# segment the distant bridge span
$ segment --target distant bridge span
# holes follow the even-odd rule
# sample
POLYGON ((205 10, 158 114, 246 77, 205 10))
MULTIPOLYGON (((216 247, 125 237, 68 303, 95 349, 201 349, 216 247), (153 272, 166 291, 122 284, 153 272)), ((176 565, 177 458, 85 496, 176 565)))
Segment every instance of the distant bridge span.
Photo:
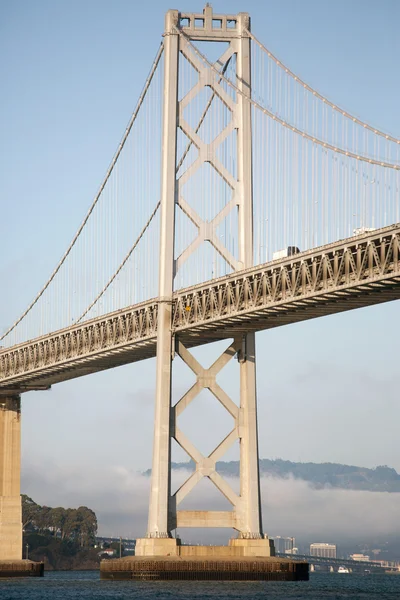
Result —
MULTIPOLYGON (((172 327, 186 347, 239 336, 246 332, 263 330, 322 316, 399 299, 400 293, 400 223, 359 236, 339 241, 277 261, 271 262, 175 292, 172 298, 164 301, 172 303, 172 327)), ((0 393, 7 394, 44 388, 62 381, 156 356, 157 321, 159 298, 150 300, 12 347, 0 351, 0 393)))
POLYGON ((384 562, 369 560, 354 560, 350 558, 331 558, 314 556, 306 554, 277 553, 278 556, 289 557, 293 560, 307 561, 310 565, 324 567, 329 570, 330 566, 336 570, 340 567, 347 567, 352 572, 365 573, 366 570, 374 573, 398 572, 399 568, 395 562, 391 561, 384 562))

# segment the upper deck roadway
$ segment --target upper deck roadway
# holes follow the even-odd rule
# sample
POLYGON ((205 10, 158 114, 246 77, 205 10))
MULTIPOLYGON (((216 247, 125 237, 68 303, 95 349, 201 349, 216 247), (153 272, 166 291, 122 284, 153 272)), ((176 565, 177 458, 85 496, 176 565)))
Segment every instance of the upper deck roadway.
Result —
MULTIPOLYGON (((400 223, 362 235, 342 240, 283 259, 274 261, 175 292, 172 299, 173 317, 172 328, 187 347, 236 336, 249 331, 258 331, 357 308, 368 306, 400 298, 400 223)), ((0 351, 0 395, 44 388, 62 381, 155 356, 156 348, 158 297, 145 302, 69 327, 0 351)))

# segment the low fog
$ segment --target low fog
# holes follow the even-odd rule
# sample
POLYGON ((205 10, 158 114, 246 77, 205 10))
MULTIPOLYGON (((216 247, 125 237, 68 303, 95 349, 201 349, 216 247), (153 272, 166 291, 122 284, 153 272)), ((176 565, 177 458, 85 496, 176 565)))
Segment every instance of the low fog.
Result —
MULTIPOLYGON (((314 538, 318 541, 335 541, 371 537, 378 535, 400 534, 400 494, 335 489, 329 488, 314 490, 306 481, 262 476, 261 483, 264 531, 270 535, 295 536, 298 540, 314 538)), ((77 507, 85 504, 97 513, 100 535, 139 537, 145 535, 150 485, 150 478, 119 466, 97 470, 92 469, 84 474, 81 469, 61 470, 51 463, 38 465, 26 463, 23 469, 22 478, 22 492, 33 498, 39 504, 51 506, 77 507)), ((229 509, 229 505, 209 480, 205 478, 179 506, 184 509, 229 509)), ((224 543, 232 534, 231 530, 180 530, 179 534, 185 542, 193 542, 224 543)), ((174 491, 190 475, 187 471, 173 472, 173 487, 174 491)), ((234 490, 238 489, 238 478, 228 479, 234 490)))

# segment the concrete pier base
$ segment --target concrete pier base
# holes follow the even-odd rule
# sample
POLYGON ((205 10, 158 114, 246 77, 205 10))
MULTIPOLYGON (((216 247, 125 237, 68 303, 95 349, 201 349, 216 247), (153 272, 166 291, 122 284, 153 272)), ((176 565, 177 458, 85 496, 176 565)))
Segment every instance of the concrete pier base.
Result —
POLYGON ((135 555, 138 556, 179 556, 179 553, 181 546, 180 540, 173 538, 141 538, 136 540, 135 555))
MULTIPOLYGON (((100 579, 146 581, 169 580, 250 581, 293 581, 308 580, 309 576, 308 562, 298 561, 274 557, 260 557, 206 556, 197 555, 189 557, 179 556, 155 556, 151 557, 137 556, 102 561, 100 565, 100 579)), ((190 547, 186 548, 208 548, 206 547, 190 547)))
POLYGON ((266 538, 254 539, 232 538, 229 542, 229 546, 212 546, 182 545, 180 539, 170 538, 141 538, 136 541, 135 555, 138 557, 159 557, 163 556, 194 557, 205 557, 209 558, 220 557, 266 557, 275 556, 274 544, 272 539, 266 538))
POLYGON ((251 556, 262 557, 270 557, 275 556, 274 540, 267 537, 259 539, 252 539, 234 538, 230 539, 228 548, 237 555, 251 557, 251 556))
POLYGON ((35 562, 28 560, 0 560, 0 578, 23 577, 43 577, 44 573, 44 562, 35 562))

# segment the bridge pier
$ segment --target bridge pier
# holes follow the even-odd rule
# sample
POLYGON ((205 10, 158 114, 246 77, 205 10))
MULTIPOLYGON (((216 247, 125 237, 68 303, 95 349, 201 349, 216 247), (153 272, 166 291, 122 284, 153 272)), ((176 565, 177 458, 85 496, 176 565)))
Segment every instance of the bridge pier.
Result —
POLYGON ((9 560, 22 560, 22 514, 20 490, 20 473, 21 453, 20 448, 21 430, 20 395, 0 397, 0 561, 9 560))
MULTIPOLYGON (((136 541, 137 556, 175 555, 184 556, 189 552, 172 537, 171 531, 179 527, 228 527, 238 531, 238 537, 220 552, 227 556, 274 556, 273 542, 262 533, 258 453, 255 334, 241 327, 228 347, 208 370, 203 368, 177 336, 172 335, 172 303, 174 279, 179 269, 196 248, 190 245, 178 257, 174 255, 175 215, 177 203, 198 229, 198 243, 210 242, 234 271, 253 266, 252 166, 251 107, 245 98, 251 88, 249 17, 247 13, 241 13, 234 18, 235 30, 228 29, 225 16, 214 15, 208 3, 202 14, 186 16, 172 9, 166 13, 164 44, 164 93, 159 283, 155 417, 152 472, 148 528, 146 538, 136 541), (223 126, 215 143, 202 141, 187 126, 184 117, 185 98, 178 100, 179 63, 181 59, 194 61, 199 74, 199 86, 193 86, 191 93, 194 99, 200 89, 211 85, 214 95, 221 95, 233 116, 237 141, 237 173, 226 173, 218 160, 215 149, 228 134, 227 125, 223 126), (228 180, 234 199, 224 209, 228 213, 236 207, 238 214, 238 250, 236 258, 221 242, 216 233, 217 224, 222 217, 206 224, 193 207, 188 208, 182 191, 185 180, 191 178, 199 166, 209 162, 219 175, 228 180), (209 456, 204 456, 178 427, 178 416, 203 389, 208 389, 234 419, 234 428, 209 456), (236 56, 238 84, 243 92, 234 101, 228 97, 208 68, 192 57, 186 41, 180 34, 182 17, 190 26, 184 32, 189 38, 210 41, 229 41, 230 47, 220 58, 221 64, 228 64, 232 57, 236 56), (191 511, 177 510, 178 505, 203 477, 208 477, 232 505, 232 511, 191 511), (195 462, 196 470, 172 497, 171 494, 171 442, 173 438, 195 462), (177 353, 196 376, 196 383, 175 405, 171 406, 171 378, 173 358, 177 353), (236 493, 216 470, 216 463, 238 438, 240 443, 240 494, 236 493), (177 126, 181 128, 192 144, 201 146, 197 163, 182 177, 177 177, 177 126), (240 371, 240 405, 235 404, 216 382, 216 375, 236 355, 240 371), (195 27, 195 20, 204 23, 201 31, 195 27), (221 28, 214 25, 221 22, 221 28)), ((215 556, 216 548, 199 547, 200 556, 215 556)), ((192 556, 198 551, 190 550, 192 556)))
POLYGON ((248 333, 242 337, 242 348, 238 350, 238 358, 240 366, 240 401, 239 424, 240 456, 240 494, 243 501, 243 528, 239 536, 243 539, 253 540, 263 538, 262 527, 259 469, 257 411, 256 376, 256 366, 255 333, 248 333))
MULTIPOLYGON (((153 465, 148 530, 146 538, 136 540, 136 555, 144 557, 159 556, 201 557, 269 557, 275 555, 273 542, 262 532, 258 452, 257 409, 256 402, 255 341, 253 333, 237 336, 226 349, 209 368, 203 368, 181 341, 176 341, 176 352, 196 376, 196 382, 175 405, 171 406, 171 374, 173 361, 171 353, 161 346, 157 361, 157 385, 153 465), (191 402, 204 388, 209 390, 234 419, 233 429, 208 456, 204 456, 179 429, 178 418, 191 402), (219 491, 228 499, 232 506, 232 511, 196 511, 178 510, 179 504, 193 489, 203 477, 208 477, 219 491), (227 527, 238 531, 238 537, 232 538, 227 547, 182 546, 180 542, 172 537, 171 531, 178 527, 227 527), (175 440, 195 463, 195 471, 171 497, 171 438, 175 440), (216 463, 238 438, 240 445, 240 493, 236 494, 229 484, 216 470, 216 463), (234 403, 216 381, 218 374, 234 356, 238 360, 240 372, 240 406, 234 403)), ((159 339, 163 340, 169 336, 161 335, 159 339)), ((162 319, 167 315, 168 307, 165 313, 162 319)))

